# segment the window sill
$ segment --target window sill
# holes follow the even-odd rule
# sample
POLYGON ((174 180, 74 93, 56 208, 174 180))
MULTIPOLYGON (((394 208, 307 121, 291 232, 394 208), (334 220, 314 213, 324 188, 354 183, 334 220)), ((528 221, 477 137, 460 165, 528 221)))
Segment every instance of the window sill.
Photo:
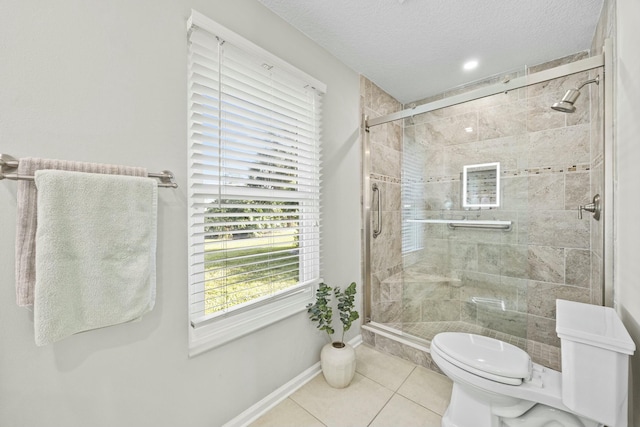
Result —
POLYGON ((277 300, 239 313, 231 313, 225 316, 212 319, 196 325, 190 325, 189 340, 189 357, 193 357, 251 333, 279 321, 305 310, 307 305, 314 302, 314 286, 304 286, 300 291, 277 300))

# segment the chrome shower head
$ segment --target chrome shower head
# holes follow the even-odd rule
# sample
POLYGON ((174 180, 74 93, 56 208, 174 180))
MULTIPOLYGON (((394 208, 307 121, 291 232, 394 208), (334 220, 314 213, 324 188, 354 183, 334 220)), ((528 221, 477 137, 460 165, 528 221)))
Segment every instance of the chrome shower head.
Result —
POLYGON ((583 83, 576 89, 571 89, 567 91, 560 102, 556 102, 550 107, 555 110, 566 113, 572 113, 576 111, 575 103, 580 95, 580 89, 588 84, 593 83, 599 84, 599 74, 595 78, 587 81, 583 83))
POLYGON ((576 108, 574 104, 580 95, 579 90, 575 89, 569 89, 566 93, 560 102, 554 103, 551 108, 558 111, 566 113, 572 113, 576 111, 576 108))

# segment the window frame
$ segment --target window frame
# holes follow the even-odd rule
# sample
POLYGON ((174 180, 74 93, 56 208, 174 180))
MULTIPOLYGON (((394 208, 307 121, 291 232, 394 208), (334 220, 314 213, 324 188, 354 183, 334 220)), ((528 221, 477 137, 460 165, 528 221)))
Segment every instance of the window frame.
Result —
MULTIPOLYGON (((278 292, 270 296, 251 301, 227 313, 223 313, 197 322, 192 319, 191 309, 192 297, 192 278, 197 274, 191 266, 193 238, 191 229, 196 225, 192 215, 194 211, 191 206, 191 189, 188 197, 189 207, 189 285, 188 311, 189 319, 189 353, 190 357, 222 345, 305 310, 306 305, 314 301, 314 291, 321 279, 318 277, 278 292)), ((216 36, 242 50, 282 69, 304 81, 311 87, 321 94, 326 93, 326 85, 258 46, 193 9, 186 26, 189 33, 196 27, 216 36)), ((192 110, 190 100, 188 99, 187 111, 189 123, 192 110)), ((191 125, 188 125, 188 140, 191 145, 191 125)), ((191 172, 191 159, 189 155, 188 171, 191 172)), ((188 88, 189 98, 192 89, 188 88)))

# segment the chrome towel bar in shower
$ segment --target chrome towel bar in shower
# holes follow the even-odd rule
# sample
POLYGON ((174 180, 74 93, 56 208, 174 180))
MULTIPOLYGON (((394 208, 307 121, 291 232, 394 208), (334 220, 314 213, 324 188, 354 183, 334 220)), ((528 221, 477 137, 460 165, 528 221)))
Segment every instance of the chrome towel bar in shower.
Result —
POLYGON ((440 219, 419 219, 417 220, 407 220, 407 222, 419 223, 442 224, 447 224, 449 228, 453 229, 460 228, 473 228, 492 229, 510 231, 512 228, 512 221, 506 220, 469 220, 461 219, 463 220, 440 219))

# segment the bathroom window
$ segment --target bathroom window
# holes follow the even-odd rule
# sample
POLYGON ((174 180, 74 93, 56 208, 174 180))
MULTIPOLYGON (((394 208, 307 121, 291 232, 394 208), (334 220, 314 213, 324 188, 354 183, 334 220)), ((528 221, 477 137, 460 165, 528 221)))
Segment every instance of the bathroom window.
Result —
POLYGON ((321 103, 324 85, 241 37, 194 11, 189 26, 189 232, 191 355, 196 354, 305 309, 320 278, 320 143, 321 103))
POLYGON ((409 221, 425 219, 425 197, 423 172, 426 162, 424 158, 424 150, 418 142, 410 138, 406 138, 403 145, 402 172, 401 190, 402 216, 402 253, 405 254, 422 249, 424 246, 424 224, 409 221))

